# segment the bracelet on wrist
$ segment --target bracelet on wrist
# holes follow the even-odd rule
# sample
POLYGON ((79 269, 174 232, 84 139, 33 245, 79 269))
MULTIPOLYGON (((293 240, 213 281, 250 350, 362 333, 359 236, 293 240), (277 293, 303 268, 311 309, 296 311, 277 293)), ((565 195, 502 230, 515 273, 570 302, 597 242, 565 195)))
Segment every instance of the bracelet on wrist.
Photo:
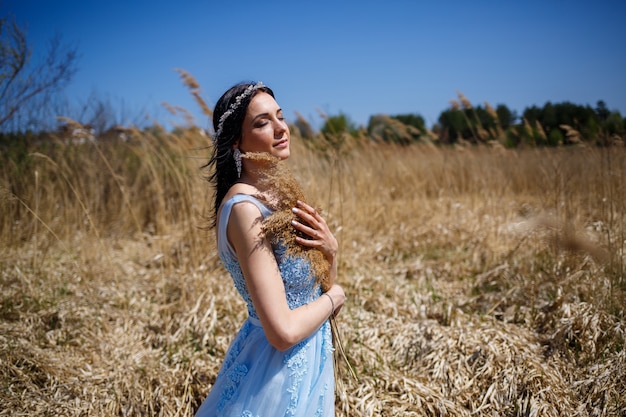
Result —
POLYGON ((332 309, 329 317, 333 317, 335 309, 334 302, 331 296, 327 293, 323 293, 323 295, 329 296, 328 297, 331 303, 332 309))

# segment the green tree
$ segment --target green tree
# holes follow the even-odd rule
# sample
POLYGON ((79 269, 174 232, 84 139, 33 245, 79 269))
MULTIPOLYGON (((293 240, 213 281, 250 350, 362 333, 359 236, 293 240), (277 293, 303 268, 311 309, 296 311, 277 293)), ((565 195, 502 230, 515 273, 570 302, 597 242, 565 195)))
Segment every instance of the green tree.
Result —
MULTIPOLYGON (((567 130, 574 130, 580 133, 582 140, 595 140, 599 130, 600 119, 596 111, 589 106, 583 106, 574 104, 569 102, 555 103, 547 102, 542 109, 535 106, 526 109, 523 114, 523 117, 533 128, 540 127, 547 133, 549 138, 552 131, 559 129, 567 137, 567 130)), ((539 136, 535 135, 535 139, 544 139, 539 136)), ((538 144, 544 144, 541 140, 535 142, 538 144)), ((551 140, 545 144, 552 144, 551 140)))
POLYGON ((541 119, 541 109, 535 105, 532 106, 527 108, 523 111, 522 118, 528 122, 529 123, 533 124, 541 119))
POLYGON ((421 132, 427 132, 425 121, 421 115, 417 114, 401 114, 393 116, 390 117, 399 121, 408 126, 412 126, 421 132))
POLYGON ((563 144, 564 140, 564 136, 560 129, 553 129, 548 133, 547 144, 550 146, 558 146, 563 144))
POLYGON ((0 18, 0 131, 14 131, 23 129, 25 124, 31 126, 37 122, 30 119, 44 107, 49 104, 53 96, 65 87, 71 80, 76 71, 76 64, 78 57, 76 48, 63 45, 60 36, 55 36, 51 41, 47 52, 40 61, 36 63, 31 60, 33 51, 27 40, 26 31, 19 27, 14 18, 0 18))
POLYGON ((333 139, 340 137, 343 133, 347 133, 353 136, 357 136, 358 130, 356 126, 346 114, 341 113, 335 116, 329 116, 326 120, 320 132, 329 140, 333 141, 333 139))
POLYGON ((622 118, 620 112, 616 111, 610 113, 607 117, 603 124, 604 129, 608 135, 623 135, 626 131, 626 119, 622 118))
MULTIPOLYGON (((538 120, 544 128, 547 128, 547 130, 552 130, 559 127, 557 126, 565 122, 560 123, 557 117, 557 110, 551 102, 547 102, 542 109, 538 120)), ((563 112, 560 116, 562 117, 563 112)))
POLYGON ((462 110, 454 109, 449 109, 442 112, 438 118, 438 122, 440 126, 440 139, 442 143, 454 143, 463 138, 468 136, 468 128, 467 119, 462 110))
POLYGON ((502 104, 498 104, 495 110, 499 120, 501 128, 505 131, 516 122, 517 118, 518 118, 516 114, 509 109, 506 105, 502 104))
POLYGON ((608 109, 605 102, 603 100, 599 100, 596 105, 595 111, 599 118, 603 122, 607 120, 611 112, 608 109))
POLYGON ((402 144, 406 145, 419 140, 422 131, 412 124, 410 122, 420 124, 420 119, 423 124, 423 119, 419 118, 413 118, 409 117, 405 118, 409 123, 404 123, 397 116, 375 115, 370 117, 367 130, 369 137, 374 140, 378 141, 402 144))

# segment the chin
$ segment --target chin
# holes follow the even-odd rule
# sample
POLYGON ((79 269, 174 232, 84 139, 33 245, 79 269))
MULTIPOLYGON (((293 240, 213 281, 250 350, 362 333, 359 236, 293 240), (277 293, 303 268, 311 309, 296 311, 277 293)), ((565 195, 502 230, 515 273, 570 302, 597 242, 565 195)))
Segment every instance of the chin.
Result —
POLYGON ((288 149, 284 150, 280 151, 282 152, 275 153, 275 156, 282 160, 285 160, 289 158, 290 154, 290 150, 288 149))

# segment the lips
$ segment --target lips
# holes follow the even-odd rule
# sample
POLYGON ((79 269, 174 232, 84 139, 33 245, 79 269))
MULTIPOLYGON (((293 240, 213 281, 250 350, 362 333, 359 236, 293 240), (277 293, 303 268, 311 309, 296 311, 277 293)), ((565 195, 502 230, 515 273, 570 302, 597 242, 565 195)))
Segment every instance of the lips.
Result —
POLYGON ((287 146, 288 146, 288 140, 285 139, 280 141, 276 144, 273 146, 276 148, 283 148, 287 146))

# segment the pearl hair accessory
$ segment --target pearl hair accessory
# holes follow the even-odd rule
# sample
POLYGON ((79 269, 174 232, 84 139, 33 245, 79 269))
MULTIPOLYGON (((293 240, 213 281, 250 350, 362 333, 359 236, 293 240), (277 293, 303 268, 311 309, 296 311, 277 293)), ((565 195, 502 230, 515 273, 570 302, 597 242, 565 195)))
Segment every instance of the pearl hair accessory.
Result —
POLYGON ((236 97, 235 101, 229 106, 228 110, 223 113, 220 118, 218 123, 217 130, 212 140, 216 143, 223 130, 223 125, 225 121, 241 104, 243 100, 247 97, 252 94, 252 92, 264 86, 263 82, 258 81, 256 84, 252 84, 247 87, 243 93, 236 97))

